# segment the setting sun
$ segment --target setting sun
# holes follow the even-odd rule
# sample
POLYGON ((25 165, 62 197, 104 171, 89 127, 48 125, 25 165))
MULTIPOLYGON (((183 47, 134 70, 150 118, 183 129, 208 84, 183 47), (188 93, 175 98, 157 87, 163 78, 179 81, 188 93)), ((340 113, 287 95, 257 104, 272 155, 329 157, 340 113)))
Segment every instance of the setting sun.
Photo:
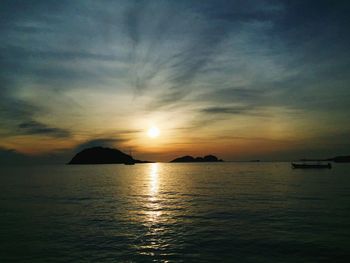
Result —
POLYGON ((155 138, 159 136, 160 134, 160 132, 158 128, 156 127, 151 127, 148 131, 147 133, 150 138, 155 138))

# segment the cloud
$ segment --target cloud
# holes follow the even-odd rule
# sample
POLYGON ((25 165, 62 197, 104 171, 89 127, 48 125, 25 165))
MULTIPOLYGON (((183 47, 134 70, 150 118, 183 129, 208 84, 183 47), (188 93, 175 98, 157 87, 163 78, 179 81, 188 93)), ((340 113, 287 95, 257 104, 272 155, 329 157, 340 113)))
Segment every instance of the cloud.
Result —
POLYGON ((38 111, 38 108, 34 105, 25 102, 25 101, 10 97, 5 93, 4 92, 0 99, 0 117, 3 119, 7 119, 11 121, 13 120, 24 119, 29 118, 33 113, 38 111))
POLYGON ((263 87, 257 88, 259 87, 250 88, 252 87, 231 87, 229 88, 219 88, 211 91, 205 92, 201 94, 196 97, 197 100, 207 101, 219 103, 245 103, 254 104, 258 103, 266 98, 273 91, 271 88, 267 89, 263 87))
POLYGON ((202 109, 200 111, 206 114, 234 114, 232 115, 241 114, 252 114, 252 108, 248 106, 232 106, 228 107, 210 107, 202 109))
POLYGON ((134 48, 139 44, 140 38, 140 21, 142 14, 143 9, 144 10, 145 6, 145 2, 143 1, 139 1, 137 2, 133 2, 131 6, 126 11, 124 15, 124 23, 126 30, 127 35, 128 35, 131 40, 134 47, 134 48))
MULTIPOLYGON (((307 123, 309 118, 317 122, 318 128, 338 122, 344 129, 348 126, 349 113, 350 81, 348 48, 350 44, 350 37, 348 33, 350 5, 347 1, 280 1, 274 0, 220 1, 108 1, 62 1, 51 3, 44 1, 2 1, 0 13, 0 30, 3 38, 0 44, 0 132, 7 135, 28 134, 67 138, 71 135, 93 137, 95 132, 94 121, 106 122, 106 131, 124 128, 124 117, 132 111, 131 116, 167 114, 171 115, 181 111, 186 127, 199 127, 204 124, 211 126, 216 119, 226 121, 234 116, 249 117, 272 113, 271 122, 289 123, 292 113, 299 111, 299 123, 307 123), (37 121, 49 117, 54 117, 55 127, 37 121), (286 109, 283 118, 279 119, 279 112, 286 109), (67 131, 59 127, 73 127, 67 131)), ((98 128, 98 138, 86 145, 122 143, 131 138, 132 134, 116 133, 117 141, 110 140, 115 136, 98 128)))
MULTIPOLYGON (((204 2, 204 4, 196 6, 177 6, 185 9, 181 13, 185 13, 187 17, 180 17, 182 22, 176 21, 181 29, 175 26, 171 31, 167 32, 167 36, 173 38, 172 34, 181 34, 185 37, 181 37, 174 50, 169 50, 169 54, 165 54, 166 59, 163 61, 171 61, 168 63, 163 63, 163 67, 158 75, 162 76, 162 91, 157 93, 149 107, 159 109, 166 108, 173 103, 177 104, 179 101, 188 99, 195 93, 204 88, 210 86, 214 89, 226 88, 222 85, 232 76, 239 76, 241 72, 246 66, 247 61, 244 60, 246 56, 247 48, 253 48, 262 49, 257 46, 256 42, 270 27, 267 17, 267 13, 270 13, 269 19, 274 21, 274 15, 277 11, 268 11, 257 8, 251 11, 253 5, 245 5, 240 2, 234 2, 233 4, 220 2, 215 4, 208 2, 204 2), (219 80, 214 84, 210 83, 215 79, 219 80), (232 13, 228 13, 228 10, 236 10, 232 13), (252 23, 258 20, 260 24, 252 23)), ((154 52, 162 52, 162 50, 154 50, 154 52)), ((260 57, 255 56, 255 60, 260 59, 260 57)))
POLYGON ((121 143, 128 141, 127 139, 109 138, 100 138, 96 139, 92 139, 82 143, 75 147, 75 151, 79 151, 86 148, 97 147, 97 146, 106 147, 115 147, 116 144, 121 143))
POLYGON ((32 135, 43 135, 55 137, 69 137, 71 133, 67 130, 59 128, 53 127, 48 126, 39 122, 35 121, 31 121, 23 122, 18 125, 21 134, 22 133, 32 135))

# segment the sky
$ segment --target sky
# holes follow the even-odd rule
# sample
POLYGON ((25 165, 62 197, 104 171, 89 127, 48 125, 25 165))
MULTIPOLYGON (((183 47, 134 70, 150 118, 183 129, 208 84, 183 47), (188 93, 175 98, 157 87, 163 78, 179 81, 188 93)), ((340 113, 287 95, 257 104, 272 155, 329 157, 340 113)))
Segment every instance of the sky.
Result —
POLYGON ((335 155, 350 154, 350 53, 350 16, 350 3, 346 1, 268 1, 261 0, 221 1, 169 1, 121 1, 13 1, 0 1, 0 162, 17 162, 21 161, 66 162, 79 150, 92 146, 109 146, 131 153, 138 159, 157 161, 168 161, 178 156, 214 154, 225 160, 286 160, 307 157, 331 157, 335 155), (157 127, 161 133, 156 139, 146 135, 150 127, 157 127))

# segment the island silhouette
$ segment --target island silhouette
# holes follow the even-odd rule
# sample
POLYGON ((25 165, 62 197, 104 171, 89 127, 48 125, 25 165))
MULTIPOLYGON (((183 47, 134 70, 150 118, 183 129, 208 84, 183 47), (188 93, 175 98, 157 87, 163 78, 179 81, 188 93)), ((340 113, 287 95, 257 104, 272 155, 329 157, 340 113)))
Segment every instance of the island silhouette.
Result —
POLYGON ((348 156, 338 156, 330 158, 322 159, 316 159, 318 158, 314 159, 308 158, 300 159, 300 161, 305 161, 303 162, 312 161, 331 161, 335 163, 349 163, 350 161, 350 155, 348 156))
MULTIPOLYGON (((67 164, 71 165, 78 164, 126 164, 149 163, 153 163, 150 161, 144 161, 135 159, 131 156, 117 149, 105 147, 98 146, 84 149, 76 154, 67 164)), ((189 155, 177 158, 171 161, 171 163, 190 162, 224 162, 220 159, 213 155, 207 155, 203 157, 193 157, 189 155)))
POLYGON ((125 164, 146 163, 150 163, 150 161, 143 161, 135 159, 130 155, 126 154, 121 151, 117 149, 98 146, 99 147, 94 147, 85 149, 76 154, 71 160, 68 164, 70 165, 75 164, 125 164))
POLYGON ((195 157, 187 155, 188 156, 185 156, 179 157, 171 161, 171 163, 179 163, 196 162, 223 162, 223 160, 222 159, 218 159, 216 156, 212 155, 207 155, 203 157, 195 157))
POLYGON ((328 159, 330 160, 328 161, 332 161, 336 163, 349 163, 350 161, 350 156, 337 156, 333 158, 328 159))
MULTIPOLYGON (((152 161, 146 161, 135 159, 131 156, 117 149, 99 146, 95 147, 89 148, 84 149, 76 154, 67 164, 71 165, 74 164, 127 164, 148 163, 152 163, 152 161)), ((223 162, 223 160, 218 158, 213 155, 207 155, 203 157, 194 157, 189 155, 185 155, 187 156, 178 157, 169 162, 172 163, 190 163, 213 162, 223 162)), ((337 157, 322 159, 299 159, 304 162, 310 161, 331 161, 337 163, 350 163, 350 156, 335 156, 337 157)), ((260 160, 252 160, 249 162, 260 162, 260 160)))

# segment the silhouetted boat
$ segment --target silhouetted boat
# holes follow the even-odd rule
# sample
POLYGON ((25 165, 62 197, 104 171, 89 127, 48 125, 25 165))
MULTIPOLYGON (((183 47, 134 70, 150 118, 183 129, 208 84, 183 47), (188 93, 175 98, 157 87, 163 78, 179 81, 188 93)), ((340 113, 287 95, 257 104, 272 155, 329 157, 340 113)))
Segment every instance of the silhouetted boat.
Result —
POLYGON ((318 169, 326 168, 331 169, 332 167, 331 163, 323 164, 320 163, 316 164, 310 164, 302 163, 304 164, 291 163, 293 169, 294 168, 307 169, 311 168, 318 169))

